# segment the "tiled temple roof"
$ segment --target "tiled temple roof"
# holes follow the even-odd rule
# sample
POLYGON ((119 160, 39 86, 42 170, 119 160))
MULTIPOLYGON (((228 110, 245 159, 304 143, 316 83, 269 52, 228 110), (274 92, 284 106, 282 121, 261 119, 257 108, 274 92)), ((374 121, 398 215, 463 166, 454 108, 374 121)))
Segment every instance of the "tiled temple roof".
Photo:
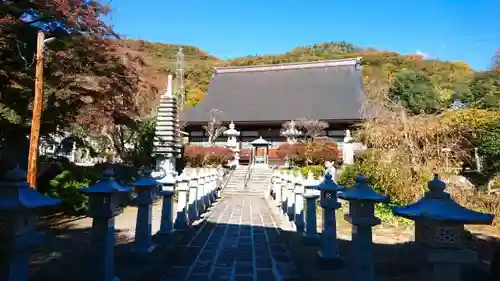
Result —
POLYGON ((316 119, 338 121, 354 121, 362 119, 361 109, 364 101, 364 96, 360 58, 351 59, 285 64, 238 67, 231 67, 215 68, 214 75, 204 99, 194 108, 183 113, 181 119, 193 124, 207 122, 211 109, 217 109, 222 111, 219 117, 221 121, 250 122, 282 121, 306 117, 316 119))

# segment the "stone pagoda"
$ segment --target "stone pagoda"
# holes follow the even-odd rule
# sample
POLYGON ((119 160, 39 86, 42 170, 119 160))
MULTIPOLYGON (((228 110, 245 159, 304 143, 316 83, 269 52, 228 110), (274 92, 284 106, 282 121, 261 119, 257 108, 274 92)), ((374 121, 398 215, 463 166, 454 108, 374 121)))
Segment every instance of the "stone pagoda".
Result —
POLYGON ((175 177, 176 173, 175 163, 177 158, 181 157, 181 147, 179 131, 178 112, 178 108, 176 99, 173 94, 172 79, 172 75, 168 75, 167 90, 160 98, 160 102, 158 108, 154 142, 154 151, 156 159, 156 168, 157 172, 152 174, 156 178, 159 183, 166 183, 175 177))

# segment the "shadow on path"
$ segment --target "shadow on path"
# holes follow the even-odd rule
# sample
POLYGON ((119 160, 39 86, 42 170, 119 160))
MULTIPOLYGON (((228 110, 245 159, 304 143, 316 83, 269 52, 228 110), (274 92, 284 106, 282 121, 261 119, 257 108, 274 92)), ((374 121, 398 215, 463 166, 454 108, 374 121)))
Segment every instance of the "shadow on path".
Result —
MULTIPOLYGON (((316 256, 319 244, 306 246, 296 232, 282 231, 279 226, 281 219, 271 212, 265 199, 257 196, 237 195, 227 195, 212 207, 204 223, 176 237, 176 243, 169 250, 163 249, 156 251, 149 258, 133 259, 126 252, 132 242, 118 231, 117 238, 116 275, 123 281, 203 281, 207 280, 262 281, 335 280, 350 280, 347 268, 334 271, 318 271, 316 256)), ((39 251, 34 253, 30 270, 32 281, 45 281, 90 280, 85 276, 92 271, 88 257, 90 229, 77 229, 79 230, 65 229, 49 230, 48 241, 39 251)), ((377 280, 417 280, 419 266, 415 263, 416 247, 411 243, 385 245, 374 244, 377 280)), ((488 280, 486 272, 468 267, 464 280, 488 280)), ((349 241, 339 240, 340 254, 349 260, 349 241)))

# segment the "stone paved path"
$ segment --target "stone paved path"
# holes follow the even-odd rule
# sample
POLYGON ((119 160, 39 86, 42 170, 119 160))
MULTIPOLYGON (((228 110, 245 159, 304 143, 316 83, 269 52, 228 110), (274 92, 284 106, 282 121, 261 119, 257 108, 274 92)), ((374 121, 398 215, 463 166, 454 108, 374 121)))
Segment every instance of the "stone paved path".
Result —
POLYGON ((281 241, 279 232, 264 198, 254 195, 226 195, 214 208, 207 219, 206 223, 191 240, 185 243, 176 254, 174 261, 167 270, 161 281, 215 281, 219 280, 238 281, 296 281, 300 280, 296 266, 292 261, 285 245, 281 241))

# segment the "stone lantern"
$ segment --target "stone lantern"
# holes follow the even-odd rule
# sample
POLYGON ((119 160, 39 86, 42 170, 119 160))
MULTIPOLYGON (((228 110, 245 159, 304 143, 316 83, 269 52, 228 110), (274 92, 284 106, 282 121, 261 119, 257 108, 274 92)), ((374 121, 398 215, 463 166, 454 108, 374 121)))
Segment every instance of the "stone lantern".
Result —
POLYGON ((336 219, 335 210, 340 208, 341 206, 337 199, 337 192, 344 190, 344 187, 337 185, 332 179, 332 174, 326 173, 324 181, 317 186, 320 191, 320 205, 323 210, 323 219, 322 242, 321 248, 318 253, 320 264, 320 266, 332 269, 340 267, 343 263, 343 259, 339 255, 336 228, 336 219))
POLYGON ((148 253, 153 250, 152 231, 152 227, 151 223, 152 217, 152 206, 158 185, 157 181, 151 177, 152 169, 144 169, 141 176, 132 184, 137 194, 137 214, 135 236, 135 247, 132 248, 135 253, 148 253))
POLYGON ((356 185, 352 188, 347 189, 339 194, 339 198, 349 201, 349 213, 345 215, 345 219, 352 224, 352 255, 351 260, 353 267, 354 281, 375 281, 372 235, 372 227, 376 225, 380 224, 381 220, 374 215, 375 208, 375 203, 388 202, 388 197, 379 194, 372 189, 368 184, 364 176, 360 176, 356 178, 356 185))
POLYGON ((316 241, 318 237, 317 234, 317 229, 316 206, 316 202, 319 197, 315 189, 318 184, 314 178, 313 174, 310 170, 306 179, 303 184, 305 189, 304 197, 306 201, 306 223, 305 232, 302 234, 305 239, 305 241, 310 243, 316 241))
POLYGON ((465 235, 464 224, 483 224, 488 225, 492 223, 494 215, 490 214, 479 213, 461 206, 451 198, 449 193, 445 192, 446 186, 444 182, 440 180, 436 174, 433 180, 429 181, 428 186, 429 191, 426 192, 423 198, 416 202, 407 206, 393 208, 394 214, 415 221, 415 241, 420 247, 421 276, 422 280, 436 281, 440 280, 457 281, 461 280, 461 269, 463 265, 476 263, 478 258, 474 251, 467 249, 465 242, 465 235))
POLYGON ((232 120, 229 125, 229 129, 223 132, 223 136, 224 135, 228 137, 227 141, 226 146, 227 147, 232 150, 234 155, 232 156, 234 157, 233 161, 230 166, 233 166, 238 167, 239 165, 239 147, 237 139, 238 136, 240 136, 240 132, 235 129, 235 125, 232 120))
POLYGON ((43 239, 43 234, 36 231, 36 215, 35 210, 42 207, 54 206, 59 204, 61 200, 50 198, 28 187, 26 180, 26 173, 18 167, 6 173, 2 182, 0 182, 0 257, 0 280, 11 281, 28 281, 28 276, 29 254, 30 249, 42 243, 43 239))
POLYGON ((289 125, 286 130, 283 131, 282 134, 286 139, 288 144, 294 144, 298 141, 295 139, 303 133, 298 130, 297 130, 295 126, 295 123, 292 119, 289 123, 289 125))
POLYGON ((104 281, 117 280, 114 276, 114 267, 115 227, 115 217, 123 211, 120 205, 120 194, 127 192, 131 192, 131 188, 125 187, 120 185, 113 179, 114 173, 112 169, 108 169, 103 172, 103 175, 100 181, 88 188, 82 188, 80 191, 88 195, 89 199, 89 203, 88 216, 93 219, 92 227, 91 248, 91 258, 89 259, 92 263, 92 273, 95 280, 100 281, 104 281))

